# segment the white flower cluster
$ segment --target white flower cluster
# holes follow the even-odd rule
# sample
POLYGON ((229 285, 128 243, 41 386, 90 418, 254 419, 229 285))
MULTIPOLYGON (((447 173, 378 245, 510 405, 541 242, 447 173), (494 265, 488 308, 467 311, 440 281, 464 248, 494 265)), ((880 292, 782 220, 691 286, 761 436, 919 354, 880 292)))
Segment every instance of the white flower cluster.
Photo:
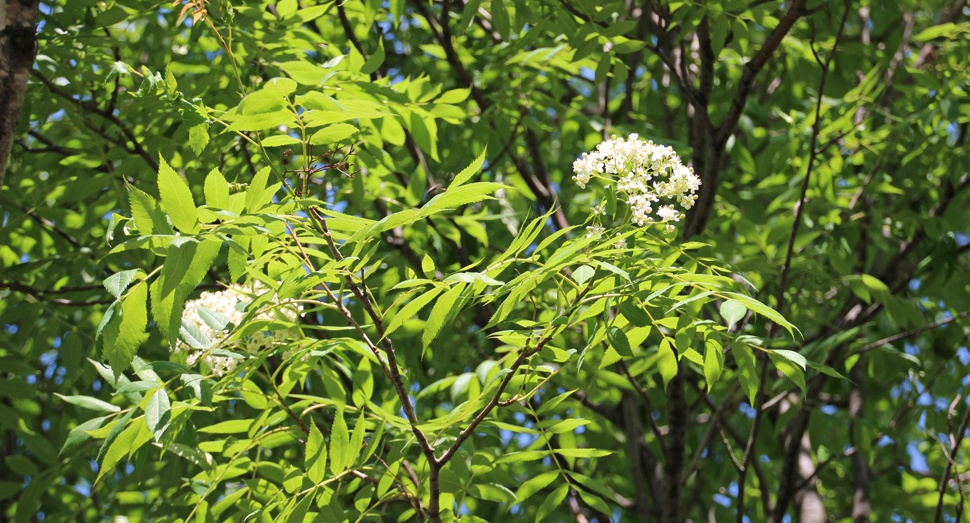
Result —
MULTIPOLYGON (((182 314, 182 321, 196 325, 215 347, 229 335, 229 331, 218 331, 210 327, 198 314, 198 306, 229 318, 233 325, 238 325, 247 314, 235 308, 240 301, 252 301, 251 296, 257 296, 265 292, 265 287, 258 282, 253 285, 247 286, 235 284, 223 291, 215 292, 203 292, 199 299, 188 301, 182 314)), ((269 332, 256 332, 219 348, 241 350, 253 354, 282 343, 296 335, 291 328, 269 332)), ((204 351, 195 349, 178 340, 172 352, 176 354, 184 351, 188 354, 187 365, 193 366, 200 361, 204 362, 216 375, 221 376, 233 370, 237 363, 236 359, 211 355, 204 351)), ((278 311, 285 318, 294 322, 302 310, 302 305, 293 303, 283 304, 275 298, 271 303, 277 307, 257 315, 253 319, 273 320, 274 311, 278 311)))
MULTIPOLYGON (((593 153, 585 153, 573 163, 573 180, 583 189, 595 176, 609 183, 616 183, 617 192, 625 193, 631 210, 632 221, 640 226, 656 223, 668 223, 668 230, 674 228, 670 222, 680 221, 684 215, 671 204, 657 206, 655 218, 653 204, 664 197, 675 202, 685 209, 690 209, 696 201, 696 193, 702 181, 689 167, 685 166, 672 148, 641 140, 637 134, 631 134, 628 139, 613 137, 597 145, 593 153)), ((603 214, 602 205, 593 208, 594 214, 603 214)))

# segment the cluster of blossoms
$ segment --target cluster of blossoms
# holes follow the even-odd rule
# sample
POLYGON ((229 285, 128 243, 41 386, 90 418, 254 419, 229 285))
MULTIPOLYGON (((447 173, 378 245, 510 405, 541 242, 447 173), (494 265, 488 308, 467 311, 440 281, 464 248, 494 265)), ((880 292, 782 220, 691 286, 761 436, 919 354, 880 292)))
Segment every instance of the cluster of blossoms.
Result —
MULTIPOLYGON (((632 222, 640 226, 656 223, 667 223, 667 230, 673 230, 672 222, 680 221, 684 215, 672 204, 658 205, 654 216, 654 204, 664 198, 678 204, 686 210, 693 206, 701 180, 689 167, 685 166, 671 147, 655 144, 651 141, 640 140, 638 134, 631 134, 628 139, 613 137, 597 145, 593 153, 585 153, 573 163, 573 180, 583 189, 594 177, 616 184, 616 190, 626 195, 626 203, 630 206, 632 222)), ((603 227, 588 228, 588 235, 597 235, 603 232, 603 227)), ((606 214, 602 204, 593 208, 593 215, 606 214)))
MULTIPOLYGON (((246 286, 235 284, 223 291, 215 292, 203 292, 198 299, 188 301, 182 314, 182 321, 196 325, 215 347, 231 334, 226 330, 214 330, 199 316, 198 307, 221 314, 237 327, 247 314, 236 307, 241 302, 250 302, 255 297, 267 291, 263 284, 257 283, 246 286)), ((225 345, 219 348, 240 350, 252 354, 281 344, 298 335, 291 328, 267 332, 259 331, 225 345)), ((204 362, 216 375, 221 376, 233 370, 238 362, 234 358, 215 356, 204 351, 194 349, 179 340, 171 350, 176 354, 185 351, 187 355, 187 365, 193 366, 200 361, 204 362)), ((295 321, 302 310, 302 305, 295 303, 282 303, 277 298, 271 301, 273 307, 257 315, 253 319, 273 320, 278 318, 295 321), (274 317, 274 312, 281 315, 274 317)))

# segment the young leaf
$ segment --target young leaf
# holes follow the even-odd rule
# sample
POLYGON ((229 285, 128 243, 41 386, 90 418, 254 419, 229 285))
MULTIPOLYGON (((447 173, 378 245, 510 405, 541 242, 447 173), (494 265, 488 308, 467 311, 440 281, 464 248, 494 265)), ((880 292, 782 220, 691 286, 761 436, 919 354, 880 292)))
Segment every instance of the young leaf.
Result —
POLYGON ((322 435, 315 423, 311 423, 310 432, 306 447, 305 469, 309 478, 314 484, 318 484, 322 481, 326 474, 327 454, 326 444, 322 435))
POLYGON ((222 174, 218 169, 212 169, 206 178, 204 188, 207 207, 212 208, 226 210, 229 208, 229 192, 228 183, 222 174))
POLYGON ((719 311, 721 316, 727 323, 730 326, 735 324, 742 319, 747 312, 747 308, 737 300, 726 300, 721 305, 719 311))
POLYGON ((582 265, 574 270, 572 276, 573 279, 577 284, 582 285, 586 283, 590 279, 594 276, 595 272, 593 268, 588 265, 582 265))
POLYGON ((179 175, 167 164, 164 158, 160 156, 159 160, 158 185, 163 207, 170 217, 174 226, 186 233, 195 233, 199 231, 198 213, 189 188, 179 175))

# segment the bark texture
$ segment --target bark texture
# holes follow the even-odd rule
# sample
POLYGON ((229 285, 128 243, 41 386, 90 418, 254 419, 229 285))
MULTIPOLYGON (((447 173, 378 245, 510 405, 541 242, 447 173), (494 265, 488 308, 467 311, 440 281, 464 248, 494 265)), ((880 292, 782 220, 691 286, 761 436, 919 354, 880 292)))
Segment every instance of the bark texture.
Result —
POLYGON ((37 42, 35 26, 38 8, 38 0, 0 0, 0 191, 1 191, 12 145, 31 69, 37 53, 37 42))

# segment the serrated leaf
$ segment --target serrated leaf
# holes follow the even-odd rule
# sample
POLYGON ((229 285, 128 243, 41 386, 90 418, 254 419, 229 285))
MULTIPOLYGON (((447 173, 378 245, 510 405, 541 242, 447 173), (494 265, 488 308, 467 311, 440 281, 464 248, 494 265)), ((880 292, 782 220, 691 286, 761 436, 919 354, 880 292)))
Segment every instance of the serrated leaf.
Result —
POLYGON ((311 423, 309 435, 306 446, 305 469, 307 473, 307 477, 315 484, 319 484, 326 475, 327 455, 327 451, 326 444, 322 435, 315 423, 311 423))
MULTIPOLYGON (((549 470, 538 475, 530 479, 521 485, 515 492, 515 497, 521 503, 531 497, 537 492, 547 487, 559 477, 559 471, 553 470, 549 470)), ((547 454, 543 451, 543 455, 547 454)))
POLYGON ((350 447, 348 427, 344 418, 344 411, 338 409, 334 416, 334 422, 331 430, 330 451, 330 465, 331 471, 334 475, 339 474, 345 470, 352 462, 351 455, 354 451, 350 447))
POLYGON ((134 357, 140 344, 147 338, 146 329, 148 321, 147 313, 148 291, 148 284, 141 280, 130 292, 127 297, 122 303, 121 312, 121 323, 117 336, 111 345, 105 344, 105 355, 115 373, 119 373, 127 367, 134 357))
POLYGON ((103 412, 113 413, 121 411, 120 407, 111 404, 95 398, 86 396, 65 396, 58 393, 54 393, 55 396, 66 402, 88 409, 103 412))
POLYGON ((137 269, 131 269, 117 272, 104 280, 103 284, 106 289, 110 293, 116 298, 120 298, 122 294, 127 287, 135 278, 139 270, 137 269))
POLYGON ((149 401, 145 408, 145 419, 147 427, 151 431, 155 438, 156 442, 160 441, 165 432, 171 424, 171 405, 166 391, 162 388, 158 388, 155 393, 149 401))
POLYGON ((255 213, 258 209, 256 208, 261 200, 267 184, 270 171, 270 167, 265 167, 257 172, 250 184, 246 192, 245 203, 245 209, 247 213, 255 213))
POLYGON ((101 460, 107 451, 112 445, 117 438, 125 429, 128 423, 132 417, 136 409, 132 408, 114 425, 102 444, 98 453, 97 460, 101 460))
POLYGON ((231 319, 219 312, 210 310, 200 305, 196 305, 196 311, 199 317, 211 328, 216 331, 220 331, 227 330, 227 327, 232 324, 231 319))
POLYGON ((128 187, 129 200, 132 216, 135 221, 135 225, 139 233, 145 236, 153 234, 173 235, 174 233, 164 214, 153 197, 135 187, 128 187))
POLYGON ((174 226, 185 233, 197 233, 200 227, 197 210, 191 192, 186 184, 160 155, 159 160, 158 185, 163 207, 171 219, 174 226))
POLYGON ((607 329, 607 339, 610 346, 621 356, 629 358, 633 358, 633 353, 628 339, 623 330, 618 327, 612 326, 607 329))
POLYGON ((188 320, 183 320, 179 331, 181 340, 192 348, 199 350, 208 350, 212 347, 211 342, 208 338, 195 323, 188 320))
POLYGON ((224 210, 229 208, 229 192, 228 183, 222 173, 217 169, 212 169, 206 178, 204 188, 207 207, 224 210))
POLYGON ((569 489, 569 483, 563 483, 547 496, 542 505, 538 508, 535 521, 538 523, 544 521, 546 517, 561 505, 567 494, 569 489))
MULTIPOLYGON (((473 175, 481 169, 484 163, 487 150, 487 146, 475 161, 456 175, 449 188, 457 188, 472 178, 473 175)), ((443 98, 453 91, 450 91, 441 96, 443 98)))

